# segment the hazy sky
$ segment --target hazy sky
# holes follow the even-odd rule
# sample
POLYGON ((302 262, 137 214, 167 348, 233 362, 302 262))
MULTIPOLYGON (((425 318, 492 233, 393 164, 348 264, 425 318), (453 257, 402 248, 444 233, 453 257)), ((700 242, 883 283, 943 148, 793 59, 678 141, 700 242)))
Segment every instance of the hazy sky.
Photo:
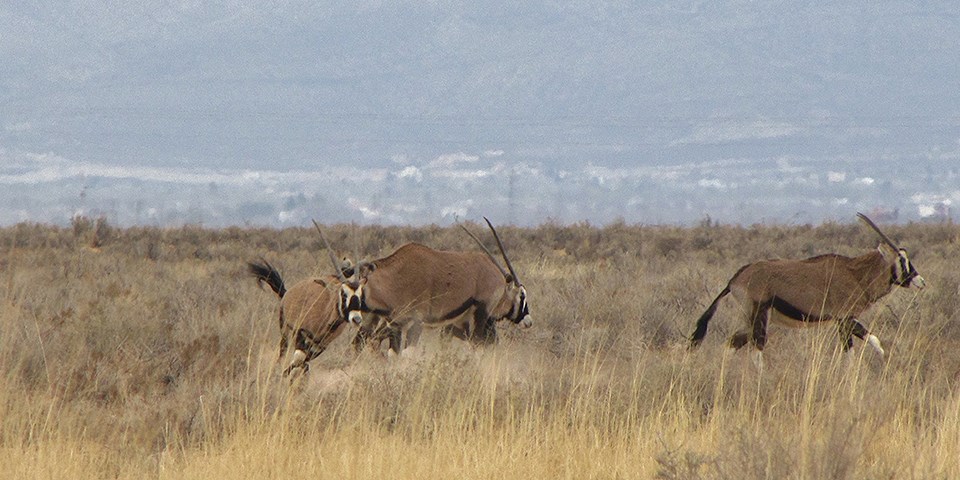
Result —
POLYGON ((0 162, 0 180, 28 174, 105 176, 144 175, 154 181, 178 174, 189 180, 193 168, 314 172, 333 167, 384 168, 424 167, 452 154, 557 169, 575 169, 587 164, 609 168, 697 164, 740 159, 751 162, 795 158, 837 165, 874 159, 879 174, 930 160, 950 158, 960 150, 960 12, 952 2, 846 2, 841 5, 791 1, 521 2, 295 2, 277 1, 181 2, 8 0, 0 4, 0 162))

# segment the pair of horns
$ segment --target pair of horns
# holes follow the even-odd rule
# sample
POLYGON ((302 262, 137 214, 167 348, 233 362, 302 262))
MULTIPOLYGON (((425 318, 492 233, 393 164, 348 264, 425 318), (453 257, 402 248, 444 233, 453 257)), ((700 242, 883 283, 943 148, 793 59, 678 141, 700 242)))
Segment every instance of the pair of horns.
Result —
MULTIPOLYGON (((504 247, 500 238, 491 222, 485 217, 483 217, 493 234, 501 254, 509 270, 509 276, 511 276, 515 285, 520 286, 520 283, 517 275, 505 251, 504 247)), ((508 274, 500 265, 494 256, 476 236, 462 224, 458 224, 481 248, 488 256, 494 264, 501 272, 504 277, 507 278, 508 274)))
MULTIPOLYGON (((485 217, 483 217, 493 234, 501 254, 509 270, 509 274, 516 285, 520 285, 519 279, 506 253, 502 242, 492 223, 485 217)), ((343 275, 337 261, 330 244, 316 220, 312 220, 314 225, 323 241, 334 269, 336 275, 342 283, 346 283, 347 279, 343 275)), ((501 267, 499 263, 493 255, 479 239, 463 225, 459 224, 469 236, 474 239, 495 265, 501 272, 504 277, 508 277, 508 273, 501 267)))
POLYGON ((343 275, 340 265, 338 265, 334 252, 316 220, 312 220, 314 225, 315 226, 323 241, 327 250, 335 272, 337 277, 341 283, 346 283, 347 279, 343 275))
POLYGON ((857 214, 858 218, 870 227, 880 236, 883 241, 895 251, 899 251, 900 249, 893 241, 882 232, 876 224, 865 215, 858 212, 857 214))

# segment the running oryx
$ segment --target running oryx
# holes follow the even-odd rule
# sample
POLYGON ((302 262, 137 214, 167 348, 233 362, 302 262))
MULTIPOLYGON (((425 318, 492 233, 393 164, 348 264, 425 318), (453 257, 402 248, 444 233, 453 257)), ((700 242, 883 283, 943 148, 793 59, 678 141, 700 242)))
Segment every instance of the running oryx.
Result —
POLYGON ((863 214, 858 213, 858 218, 878 233, 882 241, 876 250, 854 258, 833 254, 821 255, 802 260, 763 260, 743 266, 732 278, 699 319, 695 330, 691 337, 691 348, 699 345, 707 333, 708 324, 722 298, 732 292, 750 314, 745 318, 747 326, 733 334, 729 345, 738 350, 750 341, 757 350, 756 362, 762 367, 762 351, 766 341, 769 310, 774 309, 773 321, 789 326, 799 326, 832 320, 837 323, 844 351, 848 351, 853 345, 852 335, 865 340, 882 356, 884 351, 878 338, 870 333, 857 319, 860 314, 892 290, 894 286, 923 288, 926 282, 917 272, 908 258, 906 250, 900 248, 863 214))
POLYGON ((346 278, 354 274, 355 269, 350 259, 345 259, 338 265, 326 238, 322 237, 325 243, 335 270, 336 275, 302 280, 294 285, 288 291, 279 272, 265 260, 248 263, 248 270, 256 279, 259 284, 266 283, 280 298, 279 322, 281 333, 278 362, 286 355, 289 340, 293 340, 295 349, 291 363, 283 372, 284 377, 296 368, 302 368, 304 374, 309 370, 308 362, 322 353, 332 341, 342 333, 348 325, 343 311, 339 310, 338 295, 340 285, 346 282, 346 278))
MULTIPOLYGON (((352 322, 373 313, 385 322, 382 327, 390 339, 390 349, 397 353, 402 350, 401 340, 403 332, 408 332, 408 344, 415 344, 421 325, 433 328, 457 324, 463 338, 471 338, 478 332, 485 341, 495 341, 495 333, 491 326, 496 320, 507 319, 525 328, 532 325, 532 318, 529 313, 526 290, 518 278, 493 225, 485 218, 493 234, 509 273, 501 267, 493 255, 484 248, 484 253, 474 252, 440 251, 415 243, 404 244, 389 256, 358 266, 358 280, 341 284, 340 307, 352 322), (464 320, 460 318, 472 309, 472 318, 464 320)), ((370 332, 378 320, 365 319, 360 331, 370 332)))

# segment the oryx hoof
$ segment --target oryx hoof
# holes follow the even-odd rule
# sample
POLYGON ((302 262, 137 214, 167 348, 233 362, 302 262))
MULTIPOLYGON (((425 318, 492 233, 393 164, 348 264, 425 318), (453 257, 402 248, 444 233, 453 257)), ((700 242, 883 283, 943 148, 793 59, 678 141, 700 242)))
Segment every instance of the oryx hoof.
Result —
MULTIPOLYGON (((299 376, 305 376, 309 370, 309 366, 306 364, 296 366, 291 366, 284 370, 283 374, 281 375, 285 378, 291 375, 295 369, 300 369, 300 373, 299 376)), ((294 375, 295 378, 298 375, 294 375)))

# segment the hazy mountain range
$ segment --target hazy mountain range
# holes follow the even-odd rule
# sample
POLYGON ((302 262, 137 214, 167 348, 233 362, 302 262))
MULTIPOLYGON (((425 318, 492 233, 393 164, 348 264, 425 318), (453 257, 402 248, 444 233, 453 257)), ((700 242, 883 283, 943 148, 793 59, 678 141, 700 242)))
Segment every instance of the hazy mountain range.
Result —
POLYGON ((74 214, 105 215, 120 224, 306 224, 310 219, 392 223, 437 223, 484 214, 523 224, 557 221, 693 223, 707 216, 726 222, 849 220, 856 210, 896 213, 896 220, 942 218, 960 198, 960 61, 960 10, 949 2, 749 2, 745 1, 559 2, 244 2, 44 2, 12 0, 0 4, 0 200, 0 223, 35 221, 65 223, 74 214))

